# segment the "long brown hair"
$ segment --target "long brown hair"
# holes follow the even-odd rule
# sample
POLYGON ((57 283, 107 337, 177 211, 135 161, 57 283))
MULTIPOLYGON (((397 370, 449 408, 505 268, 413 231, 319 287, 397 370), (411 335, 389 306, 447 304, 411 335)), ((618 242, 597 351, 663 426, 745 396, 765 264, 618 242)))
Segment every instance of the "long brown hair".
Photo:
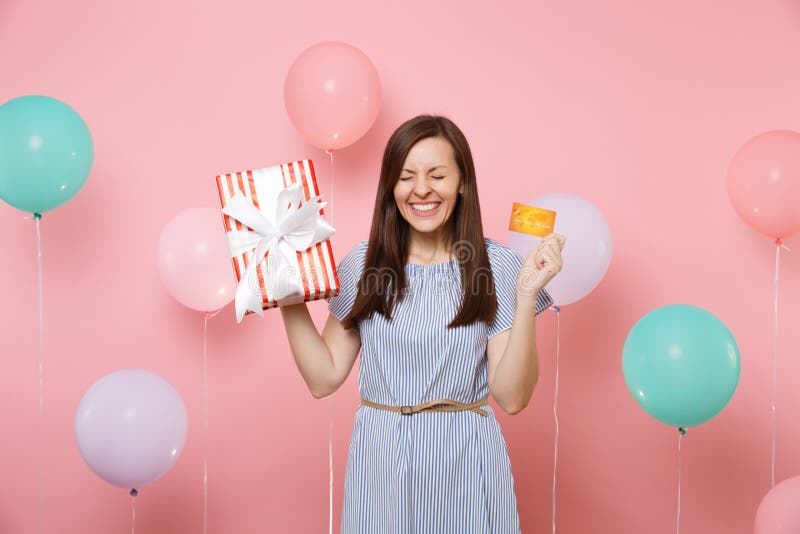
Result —
POLYGON ((448 223, 448 246, 458 260, 462 283, 460 309, 448 327, 467 325, 478 320, 492 323, 497 309, 494 281, 484 239, 473 159, 466 137, 452 121, 443 116, 421 115, 404 122, 390 137, 384 152, 363 273, 358 282, 358 290, 353 307, 343 322, 346 328, 352 328, 356 322, 369 318, 375 311, 390 319, 396 301, 404 295, 407 285, 405 266, 408 251, 409 225, 400 212, 394 197, 394 189, 409 151, 420 140, 437 136, 448 141, 452 147, 460 175, 460 182, 462 189, 448 223))

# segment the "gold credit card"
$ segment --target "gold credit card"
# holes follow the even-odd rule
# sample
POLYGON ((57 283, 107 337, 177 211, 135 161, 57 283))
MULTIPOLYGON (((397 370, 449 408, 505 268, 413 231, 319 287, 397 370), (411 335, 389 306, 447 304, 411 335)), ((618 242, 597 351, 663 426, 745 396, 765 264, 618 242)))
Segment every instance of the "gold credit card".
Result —
POLYGON ((509 226, 509 230, 532 235, 543 237, 553 232, 555 222, 556 212, 549 210, 526 205, 519 203, 514 203, 512 207, 509 226))

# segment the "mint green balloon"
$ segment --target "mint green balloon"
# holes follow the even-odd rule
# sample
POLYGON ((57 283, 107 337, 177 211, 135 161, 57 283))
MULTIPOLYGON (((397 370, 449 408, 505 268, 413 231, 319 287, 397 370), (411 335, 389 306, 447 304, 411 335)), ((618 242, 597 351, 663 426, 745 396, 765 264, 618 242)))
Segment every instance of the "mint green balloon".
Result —
POLYGON ((685 428, 697 426, 716 416, 729 402, 738 385, 740 374, 740 355, 736 341, 726 325, 710 312, 691 305, 669 305, 652 311, 639 320, 628 334, 623 350, 622 364, 625 381, 629 390, 636 400, 651 416, 671 426, 685 428))
POLYGON ((68 105, 58 100, 44 96, 29 95, 13 99, 0 106, 0 199, 23 211, 34 213, 40 213, 54 209, 71 199, 83 186, 89 174, 93 162, 94 152, 90 131, 81 117, 68 105))

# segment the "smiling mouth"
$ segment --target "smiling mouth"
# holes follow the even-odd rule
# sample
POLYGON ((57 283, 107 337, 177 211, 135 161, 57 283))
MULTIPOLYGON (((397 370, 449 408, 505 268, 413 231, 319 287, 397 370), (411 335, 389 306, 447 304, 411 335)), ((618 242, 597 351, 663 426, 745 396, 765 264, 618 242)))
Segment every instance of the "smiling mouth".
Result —
POLYGON ((410 205, 415 214, 419 214, 423 215, 432 213, 438 210, 441 205, 441 202, 429 202, 425 203, 410 203, 410 205))

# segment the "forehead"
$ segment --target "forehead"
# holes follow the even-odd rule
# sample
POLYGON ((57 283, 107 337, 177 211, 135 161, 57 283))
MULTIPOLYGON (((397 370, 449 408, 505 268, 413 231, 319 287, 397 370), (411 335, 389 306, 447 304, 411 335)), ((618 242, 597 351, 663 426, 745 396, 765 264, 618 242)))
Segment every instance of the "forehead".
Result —
POLYGON ((408 169, 427 169, 438 166, 455 167, 455 162, 453 149, 449 142, 445 139, 440 137, 429 137, 421 140, 411 147, 404 163, 403 168, 408 169))

